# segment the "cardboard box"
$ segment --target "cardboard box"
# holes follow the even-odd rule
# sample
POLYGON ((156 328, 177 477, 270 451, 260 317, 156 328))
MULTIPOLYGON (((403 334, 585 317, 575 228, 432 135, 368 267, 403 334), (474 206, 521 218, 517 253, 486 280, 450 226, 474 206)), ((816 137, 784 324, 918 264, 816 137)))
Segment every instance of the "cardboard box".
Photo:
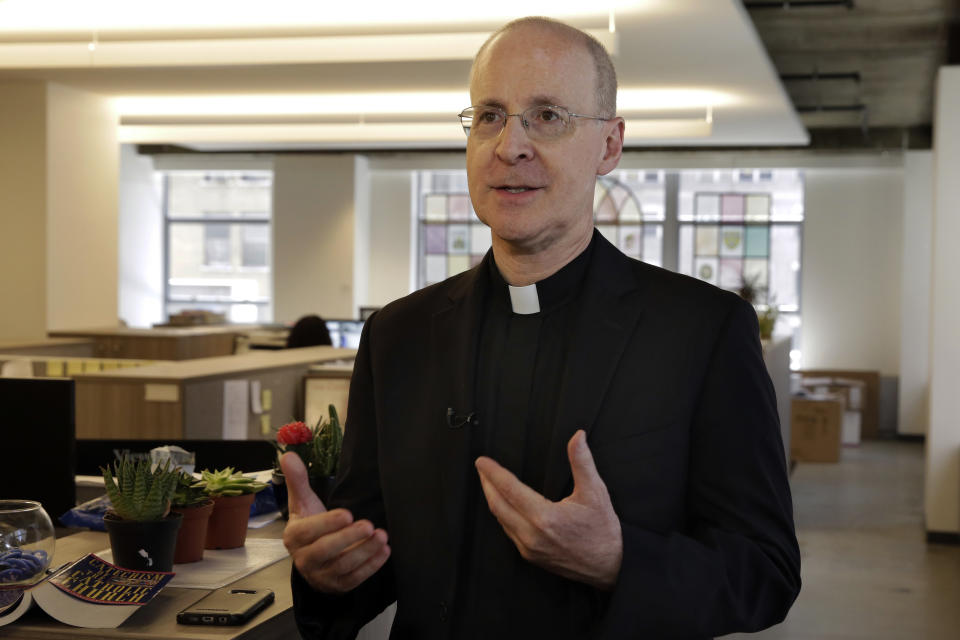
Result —
POLYGON ((862 401, 861 432, 861 438, 865 440, 877 438, 879 429, 880 385, 880 375, 878 371, 864 371, 840 369, 807 369, 800 372, 804 378, 817 377, 841 378, 847 380, 858 380, 865 384, 864 393, 862 401))
POLYGON ((866 393, 866 384, 859 380, 834 377, 804 377, 802 383, 803 388, 807 391, 820 395, 828 394, 837 395, 844 397, 847 410, 863 411, 866 393))
POLYGON ((792 398, 791 407, 791 459, 801 462, 839 462, 841 454, 842 432, 844 418, 845 402, 842 397, 830 395, 798 396, 792 398))

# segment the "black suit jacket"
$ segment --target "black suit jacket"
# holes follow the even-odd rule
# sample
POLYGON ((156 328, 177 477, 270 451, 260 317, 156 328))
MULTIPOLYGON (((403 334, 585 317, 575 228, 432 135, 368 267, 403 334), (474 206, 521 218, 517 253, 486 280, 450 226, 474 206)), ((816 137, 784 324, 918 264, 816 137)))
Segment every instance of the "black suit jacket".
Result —
MULTIPOLYGON (((574 344, 570 345, 553 435, 549 443, 545 497, 559 501, 573 489, 565 445, 577 428, 585 428, 599 474, 607 485, 623 531, 623 562, 615 590, 605 595, 583 587, 582 597, 602 603, 591 635, 598 638, 699 638, 764 628, 782 620, 800 589, 800 561, 774 394, 762 357, 754 309, 731 293, 628 258, 597 234, 585 281, 574 344)), ((463 414, 473 408, 475 352, 486 279, 481 266, 387 305, 367 321, 355 362, 341 466, 331 503, 387 529, 393 554, 384 569, 344 597, 314 593, 294 569, 293 584, 297 619, 304 637, 349 638, 392 601, 399 601, 391 638, 449 638, 457 583, 471 577, 458 575, 463 535, 467 473, 475 473, 469 450, 469 427, 449 428, 446 416, 448 406, 463 414)), ((546 606, 532 604, 528 619, 562 632, 565 604, 546 606)))

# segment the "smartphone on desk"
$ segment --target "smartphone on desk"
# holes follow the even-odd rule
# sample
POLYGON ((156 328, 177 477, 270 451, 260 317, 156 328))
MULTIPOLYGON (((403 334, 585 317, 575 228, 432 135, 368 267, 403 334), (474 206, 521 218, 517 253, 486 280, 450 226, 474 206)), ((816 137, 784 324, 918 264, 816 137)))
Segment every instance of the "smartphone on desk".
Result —
POLYGON ((241 625, 247 622, 274 601, 274 591, 267 589, 251 589, 224 587, 215 590, 177 614, 177 622, 181 624, 202 625, 241 625))

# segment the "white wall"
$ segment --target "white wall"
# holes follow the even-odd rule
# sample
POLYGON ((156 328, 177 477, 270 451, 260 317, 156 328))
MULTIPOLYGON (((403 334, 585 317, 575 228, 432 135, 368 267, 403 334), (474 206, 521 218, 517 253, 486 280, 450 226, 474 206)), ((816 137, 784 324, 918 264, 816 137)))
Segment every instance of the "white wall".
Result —
POLYGON ((933 154, 929 150, 905 153, 905 170, 904 211, 902 233, 902 272, 899 407, 898 433, 916 435, 926 434, 928 425, 931 271, 933 200, 933 154))
POLYGON ((956 242, 960 235, 960 97, 960 66, 941 67, 938 75, 937 96, 934 125, 934 195, 930 381, 929 428, 927 450, 925 508, 927 531, 960 533, 960 391, 960 279, 960 253, 956 249, 956 242))
POLYGON ((372 257, 371 250, 371 188, 371 176, 368 157, 357 154, 354 158, 354 206, 353 288, 351 306, 353 311, 349 318, 358 318, 360 306, 369 306, 369 288, 372 257))
POLYGON ((368 257, 370 280, 368 302, 367 306, 382 306, 412 291, 411 274, 414 266, 412 243, 416 229, 412 212, 412 196, 413 184, 411 171, 378 171, 371 174, 371 198, 370 251, 368 257))
POLYGON ((903 169, 874 169, 806 169, 805 174, 805 213, 801 297, 803 330, 802 347, 804 368, 834 368, 879 370, 882 375, 897 375, 899 370, 901 253, 902 249, 903 169))
POLYGON ((162 180, 155 170, 152 156, 138 155, 133 145, 121 145, 119 180, 120 205, 118 226, 119 248, 119 317, 130 326, 148 327, 164 320, 163 289, 163 256, 164 240, 162 180))
POLYGON ((46 119, 46 88, 43 82, 19 81, 15 82, 0 82, 0 300, 4 310, 0 315, 0 340, 44 337, 46 326, 46 119))
POLYGON ((46 151, 47 155, 47 328, 52 329, 113 326, 118 324, 118 189, 119 147, 117 139, 118 118, 110 99, 50 83, 48 90, 46 151))
POLYGON ((277 155, 274 161, 273 237, 274 255, 274 319, 278 322, 293 322, 303 315, 318 314, 326 318, 353 318, 356 314, 353 304, 355 162, 352 154, 305 155, 277 155))

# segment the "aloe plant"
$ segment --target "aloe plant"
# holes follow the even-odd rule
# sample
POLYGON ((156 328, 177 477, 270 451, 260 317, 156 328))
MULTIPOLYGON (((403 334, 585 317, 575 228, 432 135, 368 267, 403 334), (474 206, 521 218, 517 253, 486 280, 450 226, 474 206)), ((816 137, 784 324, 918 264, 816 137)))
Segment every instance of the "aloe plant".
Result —
POLYGON ((159 520, 167 515, 177 484, 179 473, 176 469, 171 469, 169 459, 163 466, 151 471, 151 463, 147 460, 133 461, 127 455, 121 460, 115 461, 113 466, 101 467, 107 494, 111 502, 112 509, 117 516, 126 520, 144 521, 159 520))
POLYGON ((235 471, 231 466, 224 469, 212 471, 205 469, 201 471, 201 478, 192 485, 202 489, 211 497, 232 496, 254 493, 266 488, 266 484, 242 475, 241 471, 235 471))

